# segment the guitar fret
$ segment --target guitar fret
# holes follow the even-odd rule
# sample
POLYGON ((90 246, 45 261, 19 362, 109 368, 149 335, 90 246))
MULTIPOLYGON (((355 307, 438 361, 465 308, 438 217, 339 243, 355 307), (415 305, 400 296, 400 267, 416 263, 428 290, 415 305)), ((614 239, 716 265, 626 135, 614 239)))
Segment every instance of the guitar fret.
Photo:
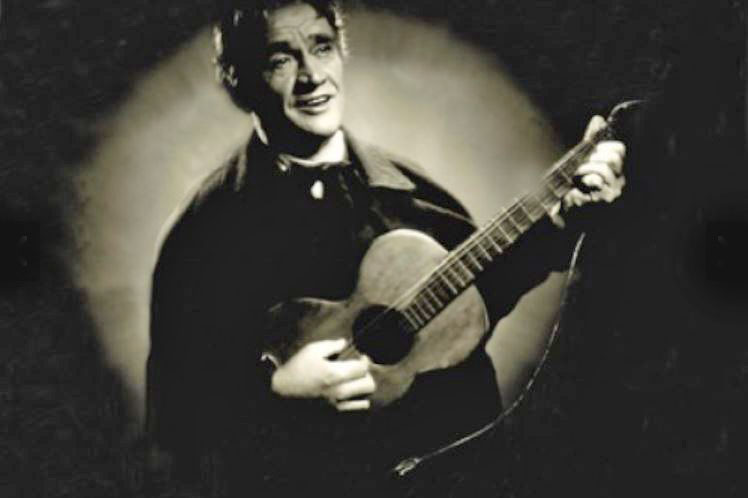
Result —
POLYGON ((522 200, 517 200, 517 204, 520 210, 530 221, 530 225, 539 219, 540 219, 540 216, 536 217, 533 216, 532 208, 528 210, 527 206, 526 206, 522 200))
POLYGON ((467 266, 462 260, 461 258, 457 258, 456 261, 455 267, 458 267, 462 269, 464 274, 467 277, 464 284, 463 282, 461 286, 465 286, 466 283, 474 278, 475 276, 470 270, 467 266))
POLYGON ((426 301, 426 302, 433 314, 439 311, 441 307, 441 304, 436 297, 431 291, 428 286, 421 288, 420 294, 421 298, 426 301))
POLYGON ((414 323, 417 328, 420 328, 423 324, 422 320, 413 306, 408 306, 408 315, 407 315, 414 323))
POLYGON ((436 304, 438 308, 442 308, 444 305, 440 300, 438 296, 433 292, 428 284, 427 286, 423 288, 427 295, 431 296, 431 297, 436 304))
POLYGON ((563 177, 568 183, 572 183, 573 177, 566 171, 564 167, 560 167, 558 171, 560 172, 563 177))
POLYGON ((516 228, 510 224, 505 224, 505 220, 502 220, 498 225, 499 229, 506 239, 509 244, 513 243, 517 237, 512 235, 513 234, 512 229, 516 230, 516 228))
POLYGON ((563 194, 558 192, 554 186, 549 180, 546 184, 548 188, 553 194, 555 198, 560 199, 563 195, 563 194))
POLYGON ((481 271, 483 270, 483 267, 477 257, 469 250, 468 250, 466 254, 471 259, 472 259, 476 267, 481 271))
POLYGON ((414 299, 411 304, 416 312, 420 314, 416 315, 423 320, 424 324, 427 322, 430 317, 429 316, 428 312, 423 309, 420 305, 417 299, 414 299))
POLYGON ((465 283, 459 273, 451 266, 447 266, 446 269, 448 271, 455 275, 458 284, 460 288, 464 287, 465 283))
POLYGON ((457 293, 457 289, 449 279, 446 274, 447 273, 441 273, 440 277, 444 283, 445 282, 449 288, 452 292, 453 295, 457 293))
POLYGON ((534 205, 533 215, 534 217, 534 222, 544 217, 548 212, 540 199, 536 198, 536 201, 534 205))
POLYGON ((556 204, 558 202, 558 198, 550 192, 550 196, 553 199, 548 199, 548 196, 544 195, 537 196, 540 204, 545 212, 549 214, 556 204), (546 201, 550 201, 550 205, 546 205, 546 201))
POLYGON ((402 311, 402 315, 406 318, 408 322, 414 330, 418 330, 420 328, 420 324, 418 320, 412 316, 413 312, 410 312, 408 308, 407 308, 402 311))
POLYGON ((496 228, 501 232, 501 234, 504 238, 504 240, 510 244, 514 241, 513 240, 507 233, 502 226, 501 222, 500 222, 496 224, 496 228))
POLYGON ((466 277, 466 282, 468 282, 475 276, 475 272, 476 268, 466 256, 467 249, 461 253, 456 256, 456 266, 462 267, 462 275, 466 277))
POLYGON ((522 232, 521 228, 517 225, 515 221, 512 217, 511 213, 504 209, 505 219, 509 221, 510 224, 517 232, 522 233, 522 232))
POLYGON ((422 322, 422 326, 424 326, 430 321, 431 317, 426 310, 417 305, 416 309, 418 310, 418 316, 421 320, 422 322))
POLYGON ((438 274, 431 278, 430 284, 428 284, 429 288, 433 285, 436 291, 436 295, 445 302, 448 302, 454 295, 448 291, 443 284, 440 279, 438 274))
POLYGON ((490 263, 493 259, 489 252, 486 248, 483 247, 482 243, 483 237, 479 237, 477 240, 476 245, 479 249, 485 256, 490 263))
POLYGON ((432 317, 436 314, 437 310, 424 294, 423 296, 420 296, 416 299, 421 299, 427 309, 428 313, 429 313, 429 317, 432 317))
POLYGON ((514 211, 510 211, 510 215, 514 221, 514 223, 518 228, 518 232, 522 233, 529 228, 532 224, 532 219, 528 217, 524 211, 515 209, 514 211), (524 217, 524 219, 521 218, 524 217))
POLYGON ((489 241, 492 246, 496 249, 498 255, 499 254, 503 254, 503 249, 500 245, 500 244, 495 241, 491 235, 490 232, 487 232, 487 236, 486 237, 489 241))
POLYGON ((562 195, 567 191, 571 183, 562 173, 563 170, 559 170, 553 177, 553 185, 561 189, 562 195))

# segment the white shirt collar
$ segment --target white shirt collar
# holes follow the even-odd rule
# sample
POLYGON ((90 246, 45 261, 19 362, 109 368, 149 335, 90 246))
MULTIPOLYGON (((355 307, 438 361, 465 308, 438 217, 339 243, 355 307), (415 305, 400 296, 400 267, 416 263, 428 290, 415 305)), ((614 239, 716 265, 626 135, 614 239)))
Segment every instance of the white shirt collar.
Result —
MULTIPOLYGON (((306 158, 301 158, 285 153, 278 154, 280 159, 303 166, 312 167, 321 164, 346 162, 348 159, 348 154, 345 137, 343 130, 339 129, 329 138, 317 152, 310 157, 306 158)), ((269 146, 269 139, 264 129, 258 116, 253 113, 252 118, 255 131, 258 138, 264 145, 269 146)))

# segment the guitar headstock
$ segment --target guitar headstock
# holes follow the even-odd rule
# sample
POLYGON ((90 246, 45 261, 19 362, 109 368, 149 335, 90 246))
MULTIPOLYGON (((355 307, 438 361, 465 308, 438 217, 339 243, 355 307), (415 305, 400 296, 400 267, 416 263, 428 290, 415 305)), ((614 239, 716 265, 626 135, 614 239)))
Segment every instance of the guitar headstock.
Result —
POLYGON ((622 102, 614 106, 606 119, 606 126, 596 133, 592 140, 595 142, 610 139, 615 135, 615 127, 619 120, 622 113, 625 113, 644 104, 646 101, 639 99, 635 99, 622 102))

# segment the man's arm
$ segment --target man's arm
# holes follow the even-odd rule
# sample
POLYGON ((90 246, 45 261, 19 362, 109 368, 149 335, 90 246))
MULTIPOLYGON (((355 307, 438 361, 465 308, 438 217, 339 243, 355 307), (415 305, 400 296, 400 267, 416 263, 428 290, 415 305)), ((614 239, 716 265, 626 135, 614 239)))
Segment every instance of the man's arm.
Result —
MULTIPOLYGON (((594 227, 594 223, 602 221, 596 214, 602 202, 611 203, 619 197, 625 184, 623 173, 623 162, 626 148, 622 142, 611 140, 599 142, 583 164, 579 166, 575 174, 575 184, 580 186, 571 190, 548 216, 541 220, 519 239, 506 256, 478 284, 486 300, 492 327, 505 315, 509 313, 521 296, 544 281, 552 271, 566 271, 571 261, 574 248, 582 232, 594 227)), ((601 116, 595 116, 590 120, 583 139, 590 139, 607 124, 601 116)))

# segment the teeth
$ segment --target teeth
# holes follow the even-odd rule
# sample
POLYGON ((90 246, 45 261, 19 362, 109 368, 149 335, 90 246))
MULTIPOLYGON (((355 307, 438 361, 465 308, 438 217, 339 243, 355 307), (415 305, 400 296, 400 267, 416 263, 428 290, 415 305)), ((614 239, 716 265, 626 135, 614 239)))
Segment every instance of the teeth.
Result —
POLYGON ((317 105, 326 102, 329 98, 325 96, 322 97, 314 98, 315 99, 306 100, 301 102, 301 105, 317 105))

